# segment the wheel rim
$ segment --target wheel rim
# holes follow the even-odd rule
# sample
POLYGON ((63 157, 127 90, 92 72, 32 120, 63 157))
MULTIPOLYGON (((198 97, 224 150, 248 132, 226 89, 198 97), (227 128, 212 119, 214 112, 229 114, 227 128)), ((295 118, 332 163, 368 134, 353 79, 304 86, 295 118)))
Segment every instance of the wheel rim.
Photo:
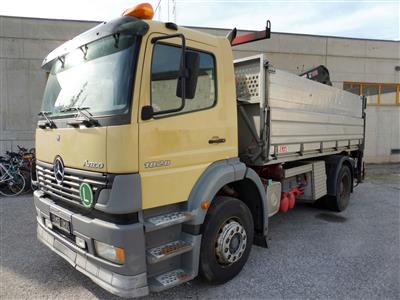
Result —
POLYGON ((228 265, 232 264, 236 262, 241 258, 245 251, 247 244, 247 234, 245 228, 237 221, 233 219, 230 219, 223 223, 219 230, 217 235, 215 247, 216 253, 216 257, 218 262, 223 265, 228 265))

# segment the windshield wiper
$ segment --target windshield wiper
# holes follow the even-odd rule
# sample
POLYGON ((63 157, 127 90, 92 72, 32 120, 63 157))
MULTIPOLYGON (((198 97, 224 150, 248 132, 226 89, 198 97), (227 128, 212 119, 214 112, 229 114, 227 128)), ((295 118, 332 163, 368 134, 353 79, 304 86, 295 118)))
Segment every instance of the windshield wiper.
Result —
POLYGON ((87 110, 91 108, 89 107, 67 107, 59 110, 61 111, 59 112, 66 112, 77 111, 79 113, 83 110, 87 110))
POLYGON ((77 111, 78 113, 75 120, 67 122, 67 124, 76 127, 82 124, 86 126, 87 127, 95 126, 99 126, 99 121, 94 118, 93 118, 91 113, 88 111, 91 107, 67 107, 69 108, 61 109, 60 112, 62 112, 77 111), (80 118, 77 117, 82 116, 84 117, 84 119, 80 118), (86 113, 83 112, 86 111, 86 113))
POLYGON ((53 120, 52 120, 47 116, 52 114, 52 112, 50 111, 40 111, 38 115, 44 117, 46 121, 42 120, 39 120, 38 124, 39 128, 44 129, 48 127, 52 129, 57 127, 53 120))

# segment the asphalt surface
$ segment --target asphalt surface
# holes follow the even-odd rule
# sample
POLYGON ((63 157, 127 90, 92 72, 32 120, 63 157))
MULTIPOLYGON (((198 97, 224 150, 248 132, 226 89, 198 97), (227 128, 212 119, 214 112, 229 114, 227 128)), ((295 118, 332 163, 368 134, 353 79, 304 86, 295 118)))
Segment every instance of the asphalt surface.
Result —
MULTIPOLYGON (((370 166, 367 181, 355 189, 349 206, 345 212, 338 214, 310 205, 298 205, 290 212, 275 216, 270 220, 270 233, 269 250, 254 246, 247 264, 238 276, 224 285, 209 285, 198 279, 158 294, 154 294, 142 299, 188 298, 215 299, 219 298, 244 299, 254 298, 273 299, 301 299, 312 298, 335 299, 349 298, 376 299, 400 299, 400 164, 370 166)), ((16 198, 0 198, 0 299, 35 299, 39 298, 62 299, 116 299, 116 297, 106 292, 74 269, 66 262, 36 240, 35 213, 31 196, 25 196, 16 198)))

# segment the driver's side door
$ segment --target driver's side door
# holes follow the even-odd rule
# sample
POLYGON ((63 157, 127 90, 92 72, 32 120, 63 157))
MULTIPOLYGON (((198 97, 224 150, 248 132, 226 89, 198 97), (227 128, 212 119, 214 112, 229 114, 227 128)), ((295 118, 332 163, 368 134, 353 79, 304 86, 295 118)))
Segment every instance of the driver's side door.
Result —
POLYGON ((172 113, 161 113, 180 106, 182 101, 177 95, 177 88, 180 59, 182 54, 181 41, 175 38, 161 43, 152 44, 150 35, 146 47, 146 56, 144 62, 144 70, 142 80, 140 110, 143 106, 151 105, 158 114, 149 120, 139 120, 139 170, 142 180, 143 209, 185 201, 189 198, 189 194, 197 180, 209 165, 215 161, 235 156, 237 152, 236 148, 235 137, 225 121, 219 95, 217 95, 218 86, 217 75, 217 62, 213 53, 216 49, 212 46, 186 40, 189 51, 197 51, 200 55, 200 67, 195 96, 191 99, 186 99, 184 107, 179 111, 172 113), (209 142, 218 139, 224 142, 218 143, 209 142))

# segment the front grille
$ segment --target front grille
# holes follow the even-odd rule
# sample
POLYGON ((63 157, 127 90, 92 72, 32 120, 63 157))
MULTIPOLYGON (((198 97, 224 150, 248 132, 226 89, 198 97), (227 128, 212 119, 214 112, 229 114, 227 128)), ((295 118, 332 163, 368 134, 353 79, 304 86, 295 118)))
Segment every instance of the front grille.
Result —
POLYGON ((94 203, 96 203, 101 190, 105 188, 111 188, 111 183, 108 177, 101 173, 92 172, 76 169, 69 168, 65 167, 64 172, 64 178, 62 183, 58 184, 55 179, 53 168, 53 164, 37 161, 37 172, 39 187, 51 200, 60 200, 77 206, 84 207, 80 200, 79 188, 82 183, 87 183, 91 185, 93 191, 94 203))

